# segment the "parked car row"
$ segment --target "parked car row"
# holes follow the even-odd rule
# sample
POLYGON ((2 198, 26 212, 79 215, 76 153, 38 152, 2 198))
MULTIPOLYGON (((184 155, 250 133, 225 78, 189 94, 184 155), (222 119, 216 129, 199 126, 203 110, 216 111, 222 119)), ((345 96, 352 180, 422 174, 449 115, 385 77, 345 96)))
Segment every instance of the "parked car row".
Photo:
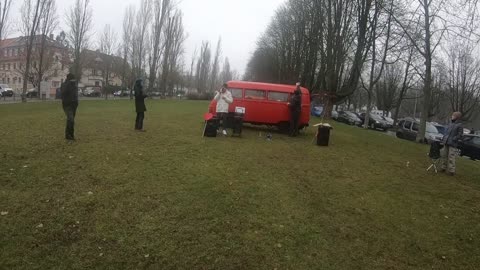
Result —
MULTIPOLYGON (((339 122, 345 123, 351 125, 360 126, 364 126, 366 113, 356 113, 348 111, 332 111, 332 119, 333 119, 339 122)), ((379 130, 386 131, 393 127, 393 119, 389 118, 386 118, 376 114, 370 113, 368 127, 374 130, 379 130)))

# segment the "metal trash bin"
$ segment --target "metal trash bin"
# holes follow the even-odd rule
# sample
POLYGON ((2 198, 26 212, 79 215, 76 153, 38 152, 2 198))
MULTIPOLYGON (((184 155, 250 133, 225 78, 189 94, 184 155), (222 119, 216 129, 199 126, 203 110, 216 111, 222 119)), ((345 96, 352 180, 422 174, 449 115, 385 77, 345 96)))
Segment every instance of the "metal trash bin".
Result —
POLYGON ((330 132, 331 134, 332 126, 323 124, 318 126, 317 139, 317 145, 320 146, 329 146, 330 132))

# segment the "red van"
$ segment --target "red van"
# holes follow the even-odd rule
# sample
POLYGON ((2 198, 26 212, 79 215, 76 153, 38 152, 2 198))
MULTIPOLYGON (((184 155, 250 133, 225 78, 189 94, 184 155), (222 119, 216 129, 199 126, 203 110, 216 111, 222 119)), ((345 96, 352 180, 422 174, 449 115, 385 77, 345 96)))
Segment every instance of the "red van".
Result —
MULTIPOLYGON (((231 81, 227 83, 229 90, 232 94, 234 101, 229 107, 229 112, 234 113, 237 108, 245 108, 244 122, 256 125, 261 125, 276 126, 283 130, 289 128, 290 114, 288 103, 296 88, 296 85, 283 85, 252 82, 236 81, 231 81)), ((300 121, 300 129, 309 125, 310 117, 310 93, 306 88, 302 88, 302 109, 300 121)), ((209 112, 215 114, 216 108, 216 102, 214 99, 209 106, 209 112)))

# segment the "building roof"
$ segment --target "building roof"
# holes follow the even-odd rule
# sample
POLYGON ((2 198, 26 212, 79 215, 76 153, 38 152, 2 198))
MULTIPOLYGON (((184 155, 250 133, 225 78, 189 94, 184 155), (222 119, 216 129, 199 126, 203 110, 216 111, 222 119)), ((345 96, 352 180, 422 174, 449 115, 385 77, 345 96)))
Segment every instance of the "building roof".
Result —
MULTIPOLYGON (((27 39, 29 37, 21 36, 19 37, 12 38, 1 40, 0 41, 0 49, 4 48, 17 47, 21 47, 26 45, 27 39)), ((59 48, 65 48, 65 46, 60 42, 51 37, 46 36, 46 39, 49 44, 47 45, 49 46, 53 46, 59 48)), ((35 35, 34 45, 39 44, 43 35, 35 35)))

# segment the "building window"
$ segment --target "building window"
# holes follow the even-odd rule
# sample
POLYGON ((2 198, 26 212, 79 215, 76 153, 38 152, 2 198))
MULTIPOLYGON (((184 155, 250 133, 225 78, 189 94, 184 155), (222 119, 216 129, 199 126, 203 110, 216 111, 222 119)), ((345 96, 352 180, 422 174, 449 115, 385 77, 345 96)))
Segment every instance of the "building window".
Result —
POLYGON ((17 66, 15 62, 13 65, 14 70, 18 69, 17 68, 17 66))
POLYGON ((11 64, 9 62, 8 64, 8 70, 12 69, 11 68, 11 64))
POLYGON ((98 87, 100 86, 100 82, 99 81, 95 81, 95 86, 98 87))

